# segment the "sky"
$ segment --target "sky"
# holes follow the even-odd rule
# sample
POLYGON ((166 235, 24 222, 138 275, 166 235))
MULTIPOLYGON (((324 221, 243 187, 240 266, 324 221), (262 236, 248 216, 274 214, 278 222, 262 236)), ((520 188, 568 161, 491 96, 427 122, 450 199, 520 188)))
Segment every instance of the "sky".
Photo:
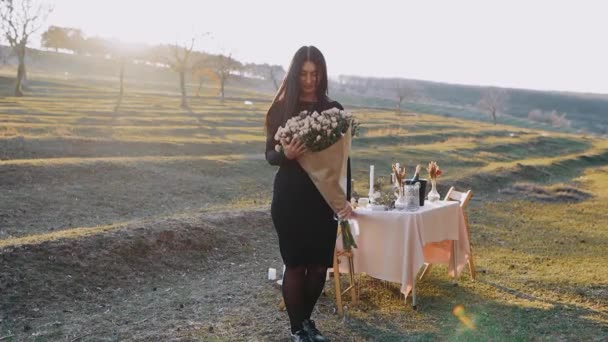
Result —
POLYGON ((48 0, 55 7, 46 24, 83 29, 85 35, 119 39, 124 42, 159 43, 189 42, 193 37, 197 37, 196 49, 216 53, 230 53, 242 62, 279 64, 287 68, 294 53, 301 45, 316 45, 325 55, 330 76, 336 77, 341 74, 382 77, 399 77, 452 83, 546 90, 571 91, 608 94, 608 21, 604 18, 608 10, 608 2, 600 0, 503 0, 447 0, 443 1, 425 0, 382 0, 366 1, 310 0, 305 1, 277 0, 48 0))

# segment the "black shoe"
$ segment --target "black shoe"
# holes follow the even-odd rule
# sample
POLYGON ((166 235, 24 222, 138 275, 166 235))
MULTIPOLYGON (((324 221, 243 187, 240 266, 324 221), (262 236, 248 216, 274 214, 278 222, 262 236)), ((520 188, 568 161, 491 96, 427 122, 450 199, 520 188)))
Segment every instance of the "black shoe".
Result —
POLYGON ((315 323, 313 320, 307 319, 302 322, 302 324, 303 330, 307 333, 310 338, 311 341, 316 342, 328 342, 329 340, 322 335, 320 331, 316 328, 315 323))
POLYGON ((311 342, 313 341, 304 330, 305 329, 301 329, 297 331, 296 332, 295 334, 291 334, 291 341, 294 342, 311 342))

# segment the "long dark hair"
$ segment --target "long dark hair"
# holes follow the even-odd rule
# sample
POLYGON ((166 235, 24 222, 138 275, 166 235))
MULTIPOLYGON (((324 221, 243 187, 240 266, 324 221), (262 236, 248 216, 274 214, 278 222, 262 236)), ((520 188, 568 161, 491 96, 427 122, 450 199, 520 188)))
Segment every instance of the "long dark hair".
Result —
POLYGON ((303 64, 307 61, 314 63, 316 67, 318 82, 316 89, 317 101, 328 101, 328 84, 327 69, 325 59, 320 50, 314 46, 302 46, 295 54, 291 62, 286 75, 273 100, 272 106, 281 105, 280 111, 282 115, 279 122, 278 118, 270 118, 267 113, 265 127, 269 132, 273 127, 284 124, 287 120, 295 114, 300 94, 300 86, 299 77, 303 64))

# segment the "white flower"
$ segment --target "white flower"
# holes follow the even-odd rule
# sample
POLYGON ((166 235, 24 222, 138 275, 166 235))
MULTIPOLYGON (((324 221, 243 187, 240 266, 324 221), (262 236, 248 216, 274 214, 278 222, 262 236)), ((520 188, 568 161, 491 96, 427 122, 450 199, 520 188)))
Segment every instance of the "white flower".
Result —
POLYGON ((328 128, 326 131, 327 136, 330 136, 331 132, 330 128, 329 130, 328 128))
POLYGON ((331 125, 332 128, 336 128, 337 126, 337 122, 333 122, 331 125))
POLYGON ((325 113, 332 114, 332 115, 338 113, 340 110, 336 107, 332 107, 334 108, 329 109, 323 112, 325 113))
POLYGON ((282 147, 280 147, 282 146, 278 144, 276 145, 275 146, 275 151, 280 152, 281 152, 282 147))
POLYGON ((320 141, 321 140, 321 136, 319 135, 317 135, 316 140, 316 141, 320 141))

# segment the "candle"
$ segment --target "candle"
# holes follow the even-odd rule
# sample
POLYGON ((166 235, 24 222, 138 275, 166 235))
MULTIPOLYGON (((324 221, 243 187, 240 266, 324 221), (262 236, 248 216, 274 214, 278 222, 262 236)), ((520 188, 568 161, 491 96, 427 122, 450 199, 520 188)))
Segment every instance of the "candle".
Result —
POLYGON ((276 269, 272 268, 269 268, 268 271, 268 279, 271 280, 275 280, 276 278, 276 269))
POLYGON ((372 194, 373 194, 374 190, 374 165, 370 165, 370 179, 369 183, 370 187, 369 189, 370 189, 369 193, 372 194))

